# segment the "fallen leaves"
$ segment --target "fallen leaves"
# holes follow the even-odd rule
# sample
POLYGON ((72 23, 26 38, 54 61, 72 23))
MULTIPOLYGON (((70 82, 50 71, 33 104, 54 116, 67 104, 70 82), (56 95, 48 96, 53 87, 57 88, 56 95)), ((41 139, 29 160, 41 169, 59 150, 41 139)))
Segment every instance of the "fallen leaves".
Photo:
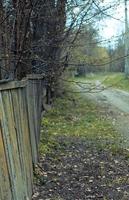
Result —
POLYGON ((39 199, 48 200, 46 199, 55 200, 81 200, 85 199, 90 200, 94 199, 97 200, 101 199, 106 200, 123 200, 127 199, 128 195, 129 187, 129 169, 128 162, 124 158, 124 156, 117 155, 113 155, 110 151, 106 149, 102 151, 94 146, 89 145, 90 143, 84 139, 75 138, 62 136, 55 139, 60 143, 62 143, 63 151, 63 153, 60 145, 59 149, 53 149, 53 152, 46 155, 45 160, 41 159, 40 167, 42 165, 42 171, 39 175, 44 178, 46 175, 47 180, 43 183, 35 184, 35 193, 32 200, 41 200, 39 199), (63 145, 64 141, 66 145, 63 145))
MULTIPOLYGON (((36 170, 36 176, 33 200, 92 200, 90 199, 99 200, 99 199, 106 200, 129 200, 128 192, 129 190, 129 165, 128 163, 129 153, 120 147, 124 144, 124 139, 120 137, 117 131, 115 131, 110 120, 111 119, 110 115, 113 115, 112 111, 108 112, 102 108, 98 107, 85 99, 78 99, 76 107, 65 98, 63 99, 57 99, 55 102, 55 107, 47 113, 42 122, 43 126, 43 130, 41 136, 41 141, 40 150, 41 154, 40 163, 40 167, 38 166, 36 170)), ((115 116, 111 116, 113 117, 113 124, 117 123, 116 122, 115 116)))

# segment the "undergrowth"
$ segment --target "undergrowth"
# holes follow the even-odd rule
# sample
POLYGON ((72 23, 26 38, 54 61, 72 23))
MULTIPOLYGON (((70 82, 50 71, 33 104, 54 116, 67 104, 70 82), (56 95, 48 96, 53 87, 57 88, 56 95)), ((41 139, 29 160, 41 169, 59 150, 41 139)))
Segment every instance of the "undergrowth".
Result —
POLYGON ((106 118, 102 113, 102 108, 98 107, 93 103, 80 95, 81 94, 76 94, 76 96, 68 93, 65 97, 57 98, 55 99, 53 107, 50 111, 46 113, 42 120, 41 140, 40 147, 40 153, 45 154, 50 152, 54 149, 63 149, 63 145, 68 145, 68 139, 66 143, 65 139, 61 145, 56 138, 61 137, 73 137, 85 139, 86 141, 100 149, 110 149, 112 153, 122 153, 125 151, 120 147, 121 139, 119 133, 114 129, 110 121, 106 119, 106 118))

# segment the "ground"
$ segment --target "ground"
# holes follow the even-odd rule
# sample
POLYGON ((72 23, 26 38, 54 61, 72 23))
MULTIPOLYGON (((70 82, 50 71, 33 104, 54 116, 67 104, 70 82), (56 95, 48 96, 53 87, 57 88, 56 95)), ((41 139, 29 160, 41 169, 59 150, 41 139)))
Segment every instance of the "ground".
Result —
MULTIPOLYGON (((129 165, 128 140, 126 136, 128 132, 128 113, 118 108, 116 105, 112 104, 108 95, 102 93, 100 94, 88 95, 84 93, 73 98, 69 95, 65 98, 56 99, 54 107, 44 118, 42 124, 42 132, 40 150, 40 161, 35 170, 35 183, 33 200, 89 200, 93 199, 97 200, 101 199, 106 200, 129 200, 129 165), (124 126, 122 121, 122 120, 124 120, 124 126)), ((117 97, 114 97, 115 101, 117 101, 117 97)), ((123 93, 121 93, 121 102, 123 93)))
MULTIPOLYGON (((100 75, 97 75, 93 77, 93 80, 90 76, 89 79, 92 83, 94 79, 95 84, 97 80, 98 83, 99 81, 100 91, 99 89, 100 92, 83 93, 83 95, 84 95, 88 98, 95 101, 96 103, 102 107, 103 107, 103 111, 104 111, 107 118, 109 117, 114 125, 116 130, 118 130, 121 134, 121 138, 122 136, 124 141, 125 139, 124 146, 126 145, 128 148, 129 144, 129 123, 128 125, 129 119, 129 79, 125 79, 123 74, 119 73, 118 74, 114 73, 112 74, 108 74, 104 76, 100 75), (104 91, 101 84, 105 83, 104 87, 104 91)), ((87 80, 86 78, 85 81, 87 80)))
POLYGON ((122 200, 129 199, 129 164, 127 160, 122 156, 117 155, 113 155, 110 151, 106 150, 97 149, 94 143, 90 143, 83 139, 77 138, 59 137, 57 139, 61 145, 61 148, 63 148, 63 153, 60 148, 54 150, 51 154, 47 154, 46 158, 40 161, 41 173, 42 175, 37 185, 35 185, 35 194, 33 199, 37 200, 41 199, 46 200, 50 199, 53 200, 81 200, 85 199, 90 200, 90 199, 117 200, 122 200))

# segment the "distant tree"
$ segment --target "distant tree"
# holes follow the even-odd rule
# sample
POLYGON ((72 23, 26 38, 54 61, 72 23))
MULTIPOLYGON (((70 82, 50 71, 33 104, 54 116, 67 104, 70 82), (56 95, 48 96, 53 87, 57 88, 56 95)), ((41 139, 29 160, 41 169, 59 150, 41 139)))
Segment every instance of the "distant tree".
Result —
POLYGON ((112 53, 112 56, 115 61, 112 63, 112 71, 117 72, 124 72, 125 60, 124 54, 125 56, 125 50, 123 38, 119 38, 116 46, 112 53))
POLYGON ((70 62, 74 64, 73 65, 77 66, 77 73, 81 75, 86 75, 86 73, 93 72, 103 71, 108 70, 109 66, 108 64, 104 66, 103 67, 103 63, 109 62, 109 55, 107 50, 105 47, 101 47, 98 40, 98 34, 96 30, 91 25, 89 26, 84 25, 79 34, 76 41, 71 49, 71 58, 70 62))

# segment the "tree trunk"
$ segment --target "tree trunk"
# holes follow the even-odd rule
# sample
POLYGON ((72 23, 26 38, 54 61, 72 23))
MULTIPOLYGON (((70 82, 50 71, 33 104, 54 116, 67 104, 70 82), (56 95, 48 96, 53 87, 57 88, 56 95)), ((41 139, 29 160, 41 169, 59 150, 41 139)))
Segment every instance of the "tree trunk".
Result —
POLYGON ((30 61, 31 55, 31 39, 32 39, 31 35, 30 24, 30 20, 32 9, 31 0, 24 1, 20 0, 18 1, 13 1, 13 5, 16 10, 16 16, 14 32, 14 44, 15 48, 14 52, 15 58, 15 62, 14 73, 16 78, 21 79, 26 76, 26 74, 32 73, 31 72, 31 59, 30 61))

